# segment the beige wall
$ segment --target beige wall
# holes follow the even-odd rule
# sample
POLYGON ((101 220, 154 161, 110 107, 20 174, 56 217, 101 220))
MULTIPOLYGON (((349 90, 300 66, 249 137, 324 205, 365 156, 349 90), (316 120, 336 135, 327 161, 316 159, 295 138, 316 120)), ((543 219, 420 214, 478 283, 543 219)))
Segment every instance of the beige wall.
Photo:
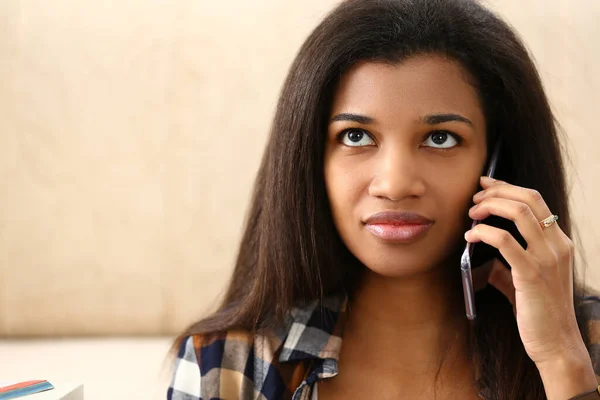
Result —
MULTIPOLYGON (((210 306, 223 288, 231 270, 253 179, 258 166, 279 89, 288 67, 304 38, 336 0, 146 1, 2 0, 0 10, 0 335, 145 334, 177 332, 210 306)), ((600 255, 597 211, 600 141, 596 122, 600 89, 598 49, 600 2, 593 0, 500 0, 492 2, 521 31, 537 60, 556 111, 570 137, 577 175, 573 183, 574 213, 591 266, 589 276, 600 287, 600 268, 592 261, 600 255)))

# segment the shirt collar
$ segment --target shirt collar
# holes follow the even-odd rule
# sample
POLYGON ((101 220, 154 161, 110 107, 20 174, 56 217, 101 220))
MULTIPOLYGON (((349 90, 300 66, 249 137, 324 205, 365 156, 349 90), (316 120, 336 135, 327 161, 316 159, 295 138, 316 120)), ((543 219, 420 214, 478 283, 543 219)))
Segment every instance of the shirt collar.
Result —
MULTIPOLYGON (((348 297, 342 294, 338 294, 327 297, 321 302, 314 300, 305 307, 294 307, 280 337, 284 340, 278 362, 290 362, 311 359, 320 359, 324 361, 320 376, 331 375, 336 375, 342 341, 343 328, 348 314, 348 297)), ((485 394, 488 389, 484 387, 480 392, 480 397, 487 398, 485 394)), ((476 371, 476 379, 480 380, 480 372, 476 371)))
POLYGON ((311 302, 305 307, 296 307, 292 309, 289 321, 287 334, 279 358, 279 362, 297 361, 316 358, 321 359, 333 359, 338 360, 341 347, 343 326, 347 315, 348 298, 344 295, 334 295, 325 298, 322 302, 317 300, 311 302))

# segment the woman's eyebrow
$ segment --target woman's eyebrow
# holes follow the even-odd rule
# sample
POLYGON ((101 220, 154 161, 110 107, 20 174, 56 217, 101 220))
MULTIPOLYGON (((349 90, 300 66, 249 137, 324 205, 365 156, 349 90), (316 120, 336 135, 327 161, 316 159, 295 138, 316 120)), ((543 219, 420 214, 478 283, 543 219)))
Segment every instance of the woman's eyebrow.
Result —
MULTIPOLYGON (((415 122, 431 125, 440 124, 446 122, 461 122, 473 126, 472 122, 467 118, 458 114, 448 113, 440 113, 436 114, 432 114, 421 117, 420 119, 415 122)), ((340 113, 330 119, 330 124, 339 121, 351 121, 367 125, 372 124, 375 120, 371 117, 350 113, 340 113)))
POLYGON ((473 123, 467 118, 458 114, 448 113, 444 114, 441 113, 437 114, 426 115, 416 122, 426 123, 424 124, 433 125, 440 124, 446 122, 460 122, 468 124, 469 126, 473 126, 473 123))
POLYGON ((340 113, 330 119, 330 123, 332 123, 338 121, 350 121, 359 123, 367 125, 373 123, 374 119, 370 117, 365 116, 351 113, 340 113))

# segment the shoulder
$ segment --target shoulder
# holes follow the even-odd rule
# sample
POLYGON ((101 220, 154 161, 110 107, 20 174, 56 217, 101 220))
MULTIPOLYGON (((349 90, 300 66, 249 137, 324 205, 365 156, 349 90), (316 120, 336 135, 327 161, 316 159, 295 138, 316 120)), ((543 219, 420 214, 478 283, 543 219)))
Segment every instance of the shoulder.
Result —
POLYGON ((167 399, 171 400, 180 399, 195 400, 201 398, 201 394, 200 377, 201 379, 200 366, 198 360, 197 350, 193 336, 188 336, 182 341, 177 354, 175 362, 172 380, 167 393, 167 399))
POLYGON ((279 356, 283 342, 280 336, 273 334, 256 334, 242 330, 232 330, 220 333, 191 335, 185 338, 180 347, 175 364, 175 370, 167 398, 173 400, 190 400, 218 398, 259 398, 266 399, 283 398, 297 366, 280 364, 279 356))

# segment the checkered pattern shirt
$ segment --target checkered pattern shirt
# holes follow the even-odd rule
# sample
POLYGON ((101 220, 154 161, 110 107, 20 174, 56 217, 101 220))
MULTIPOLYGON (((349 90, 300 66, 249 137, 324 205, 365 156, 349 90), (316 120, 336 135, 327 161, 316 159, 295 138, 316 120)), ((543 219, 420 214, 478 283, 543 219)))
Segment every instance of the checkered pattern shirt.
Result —
MULTIPOLYGON (((346 314, 347 302, 346 297, 330 297, 320 304, 313 302, 307 308, 294 308, 290 318, 279 332, 267 336, 232 330, 208 339, 201 335, 188 336, 180 347, 171 384, 167 393, 167 400, 191 400, 240 399, 273 400, 277 399, 308 400, 316 398, 314 388, 317 381, 337 375, 337 368, 341 343, 341 331, 346 314)), ((589 349, 599 381, 600 361, 600 300, 584 304, 590 319, 590 332, 592 344, 589 349)), ((485 390, 479 396, 485 399, 485 390)))

